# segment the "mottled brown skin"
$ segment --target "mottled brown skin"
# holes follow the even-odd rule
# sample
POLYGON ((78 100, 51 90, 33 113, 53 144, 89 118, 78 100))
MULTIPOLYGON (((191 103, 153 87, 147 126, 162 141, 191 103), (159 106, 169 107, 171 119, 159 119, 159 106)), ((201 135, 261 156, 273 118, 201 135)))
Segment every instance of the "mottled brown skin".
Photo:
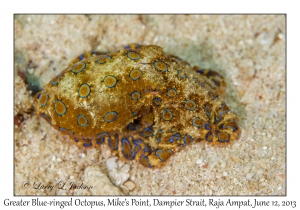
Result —
POLYGON ((85 147, 96 146, 106 143, 110 146, 114 153, 127 160, 135 159, 145 166, 150 167, 160 166, 168 160, 171 155, 182 147, 190 143, 203 140, 213 144, 226 144, 238 138, 241 131, 237 125, 237 118, 222 101, 222 96, 225 91, 226 84, 218 73, 208 70, 201 70, 197 67, 192 68, 188 63, 174 56, 164 54, 161 47, 152 45, 148 46, 139 46, 131 45, 126 48, 110 54, 97 56, 91 54, 81 61, 77 60, 45 86, 44 90, 37 94, 37 113, 43 117, 56 129, 70 136, 77 144, 85 147))

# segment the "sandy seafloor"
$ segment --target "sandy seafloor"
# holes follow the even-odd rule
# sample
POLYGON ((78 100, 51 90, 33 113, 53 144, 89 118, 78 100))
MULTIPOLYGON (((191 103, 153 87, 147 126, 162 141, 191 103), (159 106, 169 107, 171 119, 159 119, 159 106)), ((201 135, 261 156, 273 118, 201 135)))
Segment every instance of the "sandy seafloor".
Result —
POLYGON ((15 33, 15 72, 14 113, 15 117, 14 150, 14 188, 15 195, 286 195, 286 82, 285 54, 286 24, 284 15, 66 15, 15 15, 14 25, 15 33), (217 70, 226 78, 228 95, 226 103, 239 117, 239 122, 242 132, 240 139, 226 147, 213 147, 204 142, 191 145, 176 153, 163 168, 154 170, 146 168, 135 162, 123 162, 112 156, 107 146, 103 146, 100 150, 92 149, 80 149, 66 136, 62 136, 43 119, 36 115, 32 92, 35 86, 45 84, 67 66, 70 61, 83 52, 94 50, 110 52, 120 49, 129 43, 154 44, 163 47, 165 52, 176 55, 194 65, 217 70), (78 189, 66 190, 55 188, 51 190, 42 187, 55 185, 61 181, 66 182, 66 186, 73 182, 94 187, 90 189, 78 189), (40 184, 40 190, 33 187, 33 183, 40 184))

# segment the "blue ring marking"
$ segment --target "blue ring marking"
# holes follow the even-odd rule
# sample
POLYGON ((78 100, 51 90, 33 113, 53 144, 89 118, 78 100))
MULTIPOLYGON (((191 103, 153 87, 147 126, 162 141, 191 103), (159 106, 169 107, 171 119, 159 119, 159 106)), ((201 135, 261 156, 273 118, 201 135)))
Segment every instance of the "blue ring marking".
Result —
MULTIPOLYGON (((231 126, 225 126, 223 123, 221 126, 222 129, 227 129, 228 128, 234 130, 232 131, 236 131, 238 128, 238 126, 237 126, 235 121, 233 120, 228 122, 234 122, 235 123, 235 127, 231 126)), ((226 123, 225 122, 225 124, 226 124, 226 123)))
MULTIPOLYGON (((159 156, 165 151, 161 149, 156 149, 155 154, 162 162, 165 162, 165 160, 164 160, 159 156)), ((173 153, 173 151, 169 149, 167 149, 168 152, 173 153)))
POLYGON ((96 136, 96 142, 97 144, 101 144, 105 141, 105 137, 109 137, 110 139, 110 137, 107 132, 103 132, 99 134, 96 136), (100 136, 102 136, 103 135, 105 136, 101 138, 100 141, 98 140, 100 136))
POLYGON ((111 88, 115 87, 119 80, 116 80, 118 79, 114 76, 110 75, 107 76, 106 75, 102 81, 103 83, 104 81, 105 86, 109 88, 111 88), (105 82, 106 78, 107 80, 109 78, 114 78, 115 79, 115 83, 112 85, 107 85, 105 82))
MULTIPOLYGON (((158 138, 156 134, 157 143, 160 143, 161 142, 161 138, 158 138)), ((163 130, 159 130, 157 134, 159 133, 163 134, 164 133, 163 130)))
POLYGON ((209 111, 210 110, 206 110, 212 108, 208 105, 205 105, 204 107, 204 111, 209 118, 211 115, 209 111))
POLYGON ((128 45, 123 48, 127 49, 131 49, 129 45, 128 45))
POLYGON ((118 134, 115 134, 115 136, 116 144, 114 148, 112 148, 112 138, 109 138, 108 143, 108 144, 112 150, 117 150, 118 148, 118 134))
POLYGON ((39 99, 41 95, 46 95, 47 98, 45 103, 42 104, 40 103, 41 106, 44 107, 46 106, 49 98, 47 93, 45 92, 41 94, 39 94, 38 98, 39 96, 38 100, 39 99))
POLYGON ((198 128, 201 128, 202 126, 203 125, 198 125, 194 122, 197 120, 199 120, 199 117, 196 117, 192 119, 192 125, 198 128))
POLYGON ((136 112, 132 112, 132 115, 135 116, 138 114, 136 112))
POLYGON ((223 116, 223 114, 225 114, 231 111, 229 109, 227 106, 224 102, 221 106, 219 114, 220 118, 218 119, 217 117, 216 119, 218 123, 220 119, 221 120, 223 116), (226 106, 228 109, 228 110, 223 111, 223 108, 226 106))
POLYGON ((89 147, 92 146, 92 139, 89 138, 87 139, 83 138, 83 140, 87 141, 82 145, 85 147, 89 147), (88 143, 85 143, 87 142, 88 140, 88 143))
POLYGON ((79 114, 77 118, 77 122, 79 126, 85 127, 88 123, 88 121, 87 117, 81 114, 79 114), (86 123, 82 124, 79 122, 79 119, 82 117, 85 119, 86 123))
POLYGON ((212 132, 208 132, 205 137, 206 141, 211 142, 212 142, 213 136, 212 132))
POLYGON ((153 131, 153 126, 150 126, 145 128, 144 127, 144 131, 153 132, 154 130, 153 131))
POLYGON ((75 136, 74 139, 75 142, 79 142, 78 138, 77 140, 75 136))
POLYGON ((152 153, 153 151, 150 146, 146 145, 144 147, 144 151, 145 153, 148 152, 152 153))
POLYGON ((173 98, 174 97, 178 94, 176 90, 177 89, 171 88, 167 91, 166 95, 170 98, 173 98), (170 90, 171 91, 175 91, 175 95, 173 96, 169 95, 170 90))
POLYGON ((57 115, 60 116, 64 115, 65 114, 67 109, 64 103, 60 100, 56 100, 54 104, 54 109, 57 115), (56 108, 56 102, 60 102, 64 105, 65 111, 64 109, 64 113, 60 114, 57 113, 56 108))
POLYGON ((212 124, 208 123, 206 124, 205 125, 205 129, 207 130, 211 130, 211 125, 212 124))
POLYGON ((134 148, 133 149, 134 153, 134 157, 135 157, 137 153, 141 150, 141 146, 140 143, 142 143, 142 140, 140 139, 136 140, 133 140, 134 148))
POLYGON ((126 53, 127 57, 131 59, 132 60, 139 60, 141 56, 140 55, 140 54, 134 51, 130 51, 126 53), (134 58, 130 57, 130 53, 133 53, 138 55, 138 58, 134 58))
POLYGON ((103 62, 99 61, 99 60, 103 58, 107 58, 112 59, 112 56, 107 55, 103 55, 98 59, 95 61, 99 64, 103 64, 106 63, 107 59, 103 62))
POLYGON ((187 134, 184 136, 184 144, 181 146, 186 146, 187 142, 187 138, 188 138, 192 141, 194 141, 194 139, 191 135, 187 134))
POLYGON ((165 108, 162 113, 162 118, 167 121, 171 121, 169 120, 173 119, 174 115, 173 115, 172 111, 167 108, 165 108), (164 115, 166 111, 167 112, 171 115, 171 118, 169 119, 165 119, 164 115))
POLYGON ((141 149, 142 148, 138 145, 137 147, 136 142, 134 142, 134 147, 132 151, 132 159, 134 159, 136 155, 141 149))
POLYGON ((173 143, 175 141, 173 140, 179 141, 181 138, 181 134, 179 133, 177 133, 173 135, 172 136, 169 140, 170 143, 173 143))
POLYGON ((57 85, 59 80, 62 75, 63 74, 60 74, 55 81, 50 80, 52 81, 49 82, 53 85, 57 85))
POLYGON ((84 62, 79 62, 81 63, 77 63, 77 64, 73 66, 72 71, 74 74, 77 74, 83 71, 86 67, 86 63, 84 62), (77 71, 74 71, 74 68, 79 65, 81 64, 84 64, 83 68, 77 71))
POLYGON ((139 124, 131 123, 129 123, 127 127, 131 130, 138 130, 140 126, 139 124), (135 125, 135 127, 132 126, 135 125))
POLYGON ((99 54, 95 51, 93 51, 92 54, 97 55, 99 54))
POLYGON ((130 160, 134 159, 134 157, 132 153, 132 150, 131 145, 128 139, 126 138, 122 138, 121 143, 122 141, 122 152, 125 158, 129 159, 130 160), (124 150, 125 143, 126 145, 127 143, 130 149, 130 157, 128 157, 124 150))
POLYGON ((153 126, 150 126, 143 129, 143 130, 148 133, 140 132, 140 134, 141 136, 146 137, 151 137, 155 134, 153 134, 154 130, 153 131, 153 126))
POLYGON ((41 95, 40 92, 37 96, 37 99, 39 99, 41 95))
POLYGON ((79 58, 80 62, 84 57, 84 53, 80 55, 79 58))
POLYGON ((162 149, 156 149, 155 154, 162 162, 165 162, 165 160, 161 159, 160 155, 164 152, 163 151, 162 149))
POLYGON ((164 62, 160 60, 158 60, 154 62, 154 65, 155 69, 156 69, 162 72, 167 72, 168 70, 168 64, 167 64, 164 62), (161 70, 161 69, 157 67, 157 63, 160 62, 166 65, 166 70, 161 70))
POLYGON ((227 135, 227 139, 225 140, 220 140, 220 136, 218 135, 221 133, 217 132, 218 141, 223 143, 228 142, 229 142, 230 138, 230 135, 226 133, 225 134, 227 135))
POLYGON ((140 92, 136 91, 135 91, 131 93, 130 96, 132 100, 139 100, 142 96, 140 92), (138 94, 138 97, 133 98, 133 94, 138 94))
POLYGON ((111 122, 115 121, 118 115, 118 113, 114 111, 110 111, 112 112, 108 112, 103 116, 105 117, 103 117, 105 122, 111 122), (106 117, 108 114, 113 114, 114 116, 111 120, 107 120, 106 117))
POLYGON ((142 75, 142 71, 139 69, 134 69, 130 71, 129 76, 133 81, 134 81, 138 80, 141 76, 142 75), (137 78, 133 78, 132 75, 133 71, 139 71, 140 73, 140 74, 137 78))
POLYGON ((178 76, 181 78, 185 78, 183 79, 187 78, 186 74, 183 75, 185 76, 181 76, 181 74, 180 76, 181 70, 176 71, 178 72, 178 76))
POLYGON ((162 100, 161 98, 157 97, 153 99, 153 103, 157 106, 159 106, 161 104, 162 100))
POLYGON ((143 166, 142 161, 142 159, 145 159, 147 163, 149 168, 152 168, 154 166, 151 166, 149 162, 148 157, 143 154, 140 156, 140 162, 143 166))
POLYGON ((78 92, 78 94, 80 98, 87 98, 90 94, 91 90, 89 85, 87 84, 83 84, 79 87, 78 92), (82 86, 87 86, 89 90, 87 95, 85 96, 81 96, 80 94, 80 90, 82 86))
POLYGON ((140 139, 136 140, 133 141, 133 142, 135 146, 137 146, 140 150, 141 148, 140 142, 141 143, 142 143, 144 142, 140 139))
POLYGON ((191 111, 195 110, 197 107, 197 105, 195 101, 191 100, 186 100, 185 104, 184 105, 185 108, 191 111), (189 108, 185 105, 188 103, 191 102, 195 105, 194 106, 193 108, 189 108))

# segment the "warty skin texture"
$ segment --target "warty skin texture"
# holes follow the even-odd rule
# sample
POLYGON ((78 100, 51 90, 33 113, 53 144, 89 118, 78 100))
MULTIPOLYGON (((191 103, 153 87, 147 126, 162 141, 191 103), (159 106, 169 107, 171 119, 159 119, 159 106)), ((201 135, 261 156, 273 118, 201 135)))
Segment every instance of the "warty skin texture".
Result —
POLYGON ((104 55, 85 54, 84 59, 77 59, 59 75, 50 81, 41 92, 36 95, 37 105, 37 113, 44 118, 56 129, 67 135, 80 146, 87 147, 97 147, 105 143, 121 158, 127 160, 136 160, 146 167, 158 167, 164 164, 169 158, 173 154, 181 148, 193 142, 205 141, 213 145, 225 145, 239 138, 240 130, 237 124, 237 116, 231 112, 223 100, 226 85, 222 76, 212 70, 203 70, 196 67, 192 67, 186 62, 175 56, 165 54, 161 47, 152 45, 146 46, 129 45, 129 46, 116 52, 104 55))

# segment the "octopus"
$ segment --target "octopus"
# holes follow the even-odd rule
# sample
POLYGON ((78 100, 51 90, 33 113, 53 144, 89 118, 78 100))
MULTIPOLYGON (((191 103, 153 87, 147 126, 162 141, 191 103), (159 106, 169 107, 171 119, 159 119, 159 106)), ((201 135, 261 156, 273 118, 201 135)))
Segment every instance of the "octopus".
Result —
POLYGON ((202 69, 196 66, 191 67, 189 63, 175 56, 164 53, 162 48, 154 45, 142 46, 131 44, 114 53, 103 54, 96 52, 83 54, 77 58, 64 70, 47 84, 42 91, 35 96, 37 113, 63 135, 68 135, 72 141, 81 147, 94 147, 98 148, 105 143, 112 151, 114 155, 118 155, 121 160, 136 160, 145 167, 154 168, 164 165, 171 156, 182 148, 192 143, 202 141, 212 145, 225 145, 237 139, 240 134, 240 129, 237 123, 237 117, 224 102, 224 98, 226 87, 223 76, 216 72, 208 69, 202 69))

